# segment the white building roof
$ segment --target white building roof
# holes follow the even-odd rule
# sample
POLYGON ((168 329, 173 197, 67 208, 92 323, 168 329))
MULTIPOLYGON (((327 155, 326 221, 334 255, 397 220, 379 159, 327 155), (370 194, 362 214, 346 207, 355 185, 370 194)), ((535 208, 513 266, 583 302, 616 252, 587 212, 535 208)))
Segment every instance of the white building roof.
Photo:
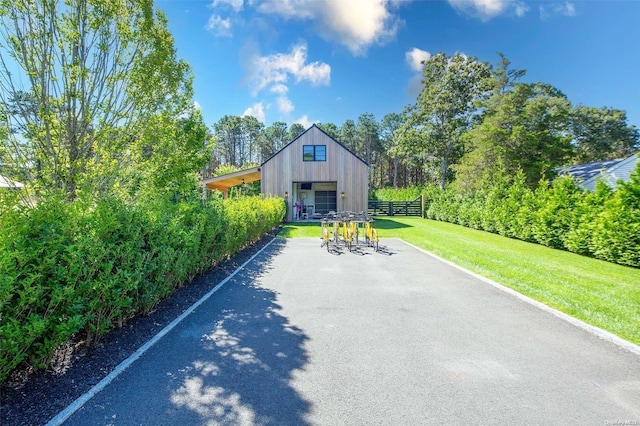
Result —
POLYGON ((24 184, 14 181, 11 180, 2 176, 0 176, 0 188, 9 188, 16 189, 23 188, 24 184))

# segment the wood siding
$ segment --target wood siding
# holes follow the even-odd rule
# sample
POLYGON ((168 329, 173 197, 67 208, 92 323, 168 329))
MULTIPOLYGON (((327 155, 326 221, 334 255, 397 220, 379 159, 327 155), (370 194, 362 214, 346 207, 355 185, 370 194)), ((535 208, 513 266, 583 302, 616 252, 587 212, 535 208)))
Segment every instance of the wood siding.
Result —
POLYGON ((345 210, 358 212, 367 210, 368 193, 368 166, 360 159, 314 125, 264 163, 261 167, 261 190, 262 194, 282 197, 288 191, 289 214, 287 220, 291 220, 292 202, 292 182, 336 182, 338 210, 345 210), (303 161, 303 145, 326 145, 326 161, 303 161), (343 191, 346 198, 340 198, 343 191))

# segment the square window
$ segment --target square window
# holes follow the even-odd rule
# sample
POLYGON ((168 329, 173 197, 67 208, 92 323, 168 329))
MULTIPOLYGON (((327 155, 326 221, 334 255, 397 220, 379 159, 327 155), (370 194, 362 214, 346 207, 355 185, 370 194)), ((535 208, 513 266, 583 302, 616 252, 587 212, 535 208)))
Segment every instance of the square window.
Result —
POLYGON ((314 161, 314 146, 303 146, 303 161, 314 161))
POLYGON ((326 161, 326 145, 303 145, 303 161, 326 161))

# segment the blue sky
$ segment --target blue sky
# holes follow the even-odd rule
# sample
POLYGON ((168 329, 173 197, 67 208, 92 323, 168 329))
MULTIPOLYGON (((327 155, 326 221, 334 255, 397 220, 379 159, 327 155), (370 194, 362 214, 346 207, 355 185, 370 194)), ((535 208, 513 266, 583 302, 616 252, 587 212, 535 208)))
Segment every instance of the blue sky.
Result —
POLYGON ((360 114, 370 112, 380 121, 386 113, 401 112, 405 105, 414 103, 420 86, 419 61, 441 51, 449 55, 459 52, 496 64, 499 50, 512 62, 512 67, 528 71, 522 81, 550 83, 565 93, 574 105, 626 109, 630 124, 640 126, 640 0, 609 1, 433 0, 156 0, 156 6, 167 14, 178 52, 193 68, 195 96, 207 124, 211 125, 225 115, 253 115, 268 125, 275 121, 299 122, 307 126, 314 122, 332 122, 339 126, 347 119, 357 119, 360 114))

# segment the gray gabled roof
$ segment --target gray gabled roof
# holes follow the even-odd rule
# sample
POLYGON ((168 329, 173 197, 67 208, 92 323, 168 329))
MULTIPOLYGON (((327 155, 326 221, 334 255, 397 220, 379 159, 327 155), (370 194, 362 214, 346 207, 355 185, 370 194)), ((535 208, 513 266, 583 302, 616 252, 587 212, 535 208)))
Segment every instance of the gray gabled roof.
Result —
POLYGON ((366 165, 369 166, 366 162, 347 147, 327 133, 319 127, 315 123, 307 129, 271 156, 260 165, 262 166, 278 155, 292 144, 298 139, 308 132, 315 128, 321 132, 329 138, 338 145, 340 146, 359 160, 366 165))
POLYGON ((595 190, 596 183, 599 178, 615 189, 618 180, 629 181, 631 175, 637 168, 639 154, 637 153, 627 158, 588 163, 570 166, 561 167, 554 170, 559 174, 572 176, 581 187, 592 191, 595 190))
POLYGON ((556 172, 561 175, 571 175, 576 181, 581 182, 596 176, 602 171, 614 166, 624 159, 614 159, 616 160, 611 160, 587 163, 570 166, 557 167, 556 172))
POLYGON ((637 169, 639 157, 639 154, 635 154, 627 158, 619 161, 605 169, 601 173, 591 177, 582 182, 581 186, 586 189, 591 190, 595 190, 597 179, 601 179, 614 189, 617 185, 617 181, 621 180, 626 182, 630 181, 631 174, 637 169))

